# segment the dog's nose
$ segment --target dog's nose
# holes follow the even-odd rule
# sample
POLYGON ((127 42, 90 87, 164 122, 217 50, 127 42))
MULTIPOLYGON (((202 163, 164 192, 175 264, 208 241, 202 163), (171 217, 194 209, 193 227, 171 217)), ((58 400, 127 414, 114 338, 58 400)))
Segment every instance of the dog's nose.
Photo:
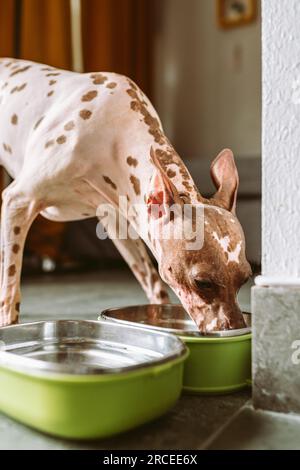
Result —
POLYGON ((236 303, 232 303, 228 304, 220 304, 217 314, 217 326, 214 330, 228 330, 244 328, 246 325, 241 311, 239 307, 236 303))
POLYGON ((245 321, 243 317, 242 313, 239 307, 237 307, 229 316, 229 329, 236 329, 245 328, 246 326, 245 321))

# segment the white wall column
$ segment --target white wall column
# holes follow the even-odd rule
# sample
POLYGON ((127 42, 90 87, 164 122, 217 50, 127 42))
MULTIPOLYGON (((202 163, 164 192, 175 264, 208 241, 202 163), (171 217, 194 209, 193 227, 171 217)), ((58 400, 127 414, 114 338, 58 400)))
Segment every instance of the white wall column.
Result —
POLYGON ((254 375, 254 405, 262 408, 290 412, 300 412, 300 366, 297 362, 297 340, 300 346, 300 4, 299 0, 262 0, 263 87, 263 117, 262 162, 263 167, 262 206, 263 229, 262 238, 262 276, 258 277, 252 293, 252 308, 254 316, 253 373, 254 375))

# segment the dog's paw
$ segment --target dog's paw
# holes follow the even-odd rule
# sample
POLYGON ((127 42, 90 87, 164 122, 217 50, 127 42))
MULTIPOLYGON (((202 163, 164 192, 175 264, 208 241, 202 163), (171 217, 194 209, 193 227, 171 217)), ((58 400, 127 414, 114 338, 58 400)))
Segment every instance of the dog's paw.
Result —
POLYGON ((18 302, 8 302, 7 300, 3 300, 1 301, 0 302, 0 327, 8 326, 14 324, 18 323, 19 315, 20 303, 18 302))

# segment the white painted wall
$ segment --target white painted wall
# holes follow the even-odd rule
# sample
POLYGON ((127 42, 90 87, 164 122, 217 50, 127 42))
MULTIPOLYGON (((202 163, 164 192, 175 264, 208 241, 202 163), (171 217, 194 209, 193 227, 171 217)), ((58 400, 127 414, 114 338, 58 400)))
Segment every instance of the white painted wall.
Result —
POLYGON ((275 283, 282 281, 300 282, 300 4, 299 0, 263 0, 263 29, 262 33, 263 53, 263 145, 262 153, 263 159, 263 211, 262 275, 272 277, 266 284, 272 284, 272 278, 275 283))
POLYGON ((261 83, 260 60, 261 54, 260 43, 261 37, 259 20, 252 24, 231 30, 223 30, 218 27, 216 17, 216 0, 158 0, 158 24, 156 38, 156 52, 155 103, 167 133, 181 155, 184 159, 199 158, 212 158, 222 147, 231 147, 237 156, 259 156, 261 151, 261 83))

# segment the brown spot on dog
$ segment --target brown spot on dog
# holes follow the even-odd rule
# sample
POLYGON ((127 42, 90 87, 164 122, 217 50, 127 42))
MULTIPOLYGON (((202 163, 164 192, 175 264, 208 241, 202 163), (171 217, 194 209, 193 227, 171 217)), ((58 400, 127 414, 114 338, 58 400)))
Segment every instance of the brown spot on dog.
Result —
POLYGON ((52 79, 52 80, 49 81, 49 86, 52 86, 57 83, 57 81, 52 79))
POLYGON ((47 97, 51 97, 54 93, 54 90, 51 90, 51 91, 47 93, 47 97))
POLYGON ((131 101, 130 105, 132 110, 137 112, 140 111, 140 105, 138 101, 131 101))
POLYGON ((20 73, 26 72, 27 70, 31 68, 31 65, 27 65, 29 66, 25 66, 17 69, 9 75, 11 76, 9 77, 12 77, 20 73))
POLYGON ((15 309, 18 313, 20 310, 20 302, 17 302, 15 305, 15 309))
POLYGON ((10 277, 15 275, 16 271, 16 267, 15 264, 13 264, 9 266, 8 270, 8 274, 10 277))
POLYGON ((167 171, 167 176, 170 178, 174 178, 176 176, 176 172, 173 170, 169 168, 167 171))
POLYGON ((20 234, 21 230, 22 229, 18 226, 15 226, 13 230, 15 235, 16 235, 20 234))
POLYGON ((188 183, 190 182, 184 181, 183 180, 182 184, 187 190, 187 191, 191 192, 193 189, 193 187, 188 183))
POLYGON ((185 204, 191 204, 192 200, 191 202, 191 198, 189 194, 185 193, 181 193, 179 194, 181 198, 185 204))
POLYGON ((159 295, 160 298, 162 299, 166 299, 168 296, 167 292, 163 290, 160 290, 159 295))
POLYGON ((133 156, 128 156, 127 159, 127 164, 130 166, 137 167, 138 163, 138 160, 137 159, 132 157, 133 156))
MULTIPOLYGON (((149 112, 147 110, 147 113, 144 118, 144 122, 148 125, 149 129, 149 133, 154 137, 155 142, 156 142, 162 146, 165 142, 164 136, 160 127, 159 121, 155 118, 151 116, 149 112)), ((145 110, 145 108, 142 108, 142 114, 145 110)))
POLYGON ((146 287, 148 283, 147 282, 147 274, 144 270, 143 272, 141 269, 139 273, 142 279, 142 282, 146 287))
POLYGON ((20 245, 18 244, 14 244, 12 248, 13 253, 17 254, 18 253, 20 249, 20 245))
POLYGON ((138 94, 137 94, 136 90, 130 88, 130 89, 127 90, 128 95, 132 98, 138 100, 139 100, 138 94))
POLYGON ((67 139, 65 135, 62 135, 60 136, 56 139, 56 141, 59 145, 60 143, 60 145, 65 143, 67 139))
POLYGON ((181 175, 184 180, 190 180, 190 178, 189 174, 187 170, 184 166, 182 162, 180 162, 179 165, 179 171, 181 175))
POLYGON ((11 146, 5 143, 1 144, 3 145, 4 152, 5 151, 8 153, 12 154, 12 150, 11 146))
POLYGON ((15 86, 11 91, 10 93, 12 94, 16 92, 20 92, 25 89, 25 88, 27 85, 27 83, 23 83, 23 84, 19 86, 15 86))
POLYGON ((13 114, 11 118, 11 121, 12 125, 17 125, 18 123, 18 116, 15 114, 13 114))
POLYGON ((141 281, 144 286, 147 286, 147 274, 141 269, 140 268, 135 262, 131 267, 133 272, 138 273, 141 279, 141 281))
POLYGON ((98 94, 98 91, 96 90, 92 90, 86 93, 86 94, 82 96, 81 101, 84 102, 89 102, 96 98, 98 94))
POLYGON ((106 87, 106 88, 113 89, 117 86, 117 83, 115 82, 111 82, 107 84, 106 87))
POLYGON ((44 118, 44 116, 43 116, 35 123, 34 128, 34 130, 36 130, 43 120, 44 118))
POLYGON ((151 281, 152 285, 153 285, 159 281, 159 277, 157 273, 153 272, 151 275, 151 281))
POLYGON ((141 194, 140 185, 140 181, 136 176, 132 175, 130 175, 130 181, 137 196, 141 194))
POLYGON ((148 127, 149 128, 148 132, 153 136, 156 143, 162 145, 166 143, 166 139, 164 135, 159 122, 157 118, 152 116, 148 110, 146 101, 140 97, 135 88, 132 87, 126 90, 128 94, 132 99, 130 106, 133 111, 141 113, 143 117, 143 120, 148 127))
POLYGON ((173 148, 170 145, 170 148, 166 150, 164 149, 155 149, 155 153, 157 157, 161 163, 163 167, 167 172, 167 174, 171 179, 172 175, 172 169, 168 168, 168 166, 175 163, 179 170, 179 174, 181 175, 182 179, 182 184, 188 192, 193 192, 196 196, 198 193, 197 189, 195 186, 185 166, 180 158, 173 148))
POLYGON ((94 73, 96 74, 92 74, 91 77, 93 80, 93 84, 98 85, 100 85, 106 82, 108 78, 104 75, 100 73, 94 73))
POLYGON ((161 149, 157 149, 155 152, 156 155, 159 160, 162 164, 163 168, 166 170, 168 165, 175 163, 177 164, 175 152, 174 154, 173 152, 161 149))
POLYGON ((92 112, 90 110, 84 109, 79 112, 79 116, 84 120, 88 120, 92 116, 92 112))
POLYGON ((108 184, 115 190, 117 189, 117 187, 115 183, 107 176, 103 175, 103 177, 104 181, 108 184))
POLYGON ((45 145, 45 147, 46 149, 54 145, 55 143, 55 142, 52 138, 52 140, 47 141, 45 145))
POLYGON ((75 125, 74 121, 70 121, 64 125, 64 129, 67 131, 72 131, 70 130, 74 129, 75 125))
POLYGON ((137 91, 138 89, 137 85, 130 79, 128 78, 127 80, 129 84, 132 89, 137 91))

